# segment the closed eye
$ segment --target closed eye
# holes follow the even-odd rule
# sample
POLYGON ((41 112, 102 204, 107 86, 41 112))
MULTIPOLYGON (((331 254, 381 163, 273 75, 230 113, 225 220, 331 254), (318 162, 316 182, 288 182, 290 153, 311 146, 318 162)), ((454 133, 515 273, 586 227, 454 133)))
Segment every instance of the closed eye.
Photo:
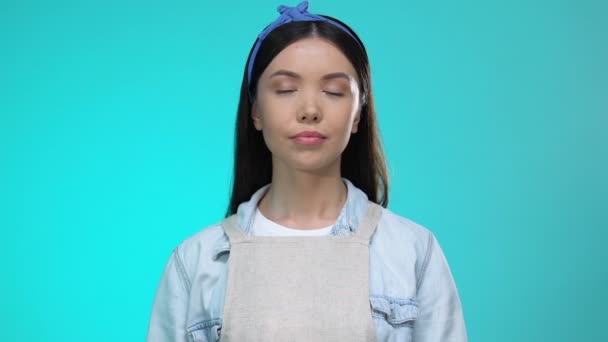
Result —
POLYGON ((294 89, 288 89, 284 90, 276 90, 275 93, 278 94, 286 94, 291 93, 297 91, 294 89))
POLYGON ((341 97, 345 95, 342 93, 337 92, 323 91, 327 94, 331 96, 341 97))

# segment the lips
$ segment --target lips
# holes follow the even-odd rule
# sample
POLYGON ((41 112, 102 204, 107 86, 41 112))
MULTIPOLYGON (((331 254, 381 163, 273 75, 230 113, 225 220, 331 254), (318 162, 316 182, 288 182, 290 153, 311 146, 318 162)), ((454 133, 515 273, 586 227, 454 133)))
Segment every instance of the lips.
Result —
POLYGON ((324 142, 326 137, 320 133, 316 131, 303 131, 291 137, 292 141, 300 145, 318 145, 324 142))
POLYGON ((316 131, 303 131, 291 137, 292 138, 318 138, 325 139, 326 137, 320 133, 316 131))

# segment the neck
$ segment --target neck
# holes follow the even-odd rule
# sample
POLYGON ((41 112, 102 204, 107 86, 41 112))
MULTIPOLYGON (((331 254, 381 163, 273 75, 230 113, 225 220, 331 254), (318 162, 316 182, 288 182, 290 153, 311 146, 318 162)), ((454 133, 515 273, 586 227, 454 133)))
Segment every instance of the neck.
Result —
POLYGON ((325 174, 319 174, 295 170, 283 171, 273 169, 273 175, 271 185, 259 204, 259 208, 266 217, 275 222, 285 226, 297 229, 313 229, 334 224, 347 198, 347 189, 340 175, 339 169, 325 174))

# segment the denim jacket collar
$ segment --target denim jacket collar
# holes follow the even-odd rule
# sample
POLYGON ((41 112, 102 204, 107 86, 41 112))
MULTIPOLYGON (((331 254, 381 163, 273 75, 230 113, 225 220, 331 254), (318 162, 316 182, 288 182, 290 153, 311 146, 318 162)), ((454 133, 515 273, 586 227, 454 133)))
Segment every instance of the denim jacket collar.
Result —
MULTIPOLYGON (((364 214, 368 204, 368 198, 366 194, 355 186, 347 178, 342 178, 347 187, 347 199, 330 234, 331 235, 352 235, 356 230, 362 217, 364 214)), ((238 221, 241 229, 248 235, 251 230, 255 213, 258 203, 271 185, 267 184, 256 191, 249 200, 240 204, 237 209, 238 221)), ((221 253, 230 251, 230 246, 227 236, 223 235, 222 239, 219 240, 214 247, 213 257, 214 261, 221 253)))

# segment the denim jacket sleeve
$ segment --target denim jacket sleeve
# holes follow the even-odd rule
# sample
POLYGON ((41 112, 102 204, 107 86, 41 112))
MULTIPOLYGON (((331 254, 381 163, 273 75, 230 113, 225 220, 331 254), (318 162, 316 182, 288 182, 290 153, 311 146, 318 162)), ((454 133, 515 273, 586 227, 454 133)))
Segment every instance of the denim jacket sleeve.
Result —
POLYGON ((156 292, 149 323, 147 338, 147 342, 187 342, 188 338, 186 327, 186 322, 189 292, 189 280, 185 271, 182 260, 176 247, 171 255, 166 265, 156 292))
POLYGON ((467 341, 467 336, 461 303, 453 277, 443 252, 434 234, 430 233, 426 255, 417 286, 417 298, 419 306, 419 314, 414 326, 414 342, 462 342, 467 341))

